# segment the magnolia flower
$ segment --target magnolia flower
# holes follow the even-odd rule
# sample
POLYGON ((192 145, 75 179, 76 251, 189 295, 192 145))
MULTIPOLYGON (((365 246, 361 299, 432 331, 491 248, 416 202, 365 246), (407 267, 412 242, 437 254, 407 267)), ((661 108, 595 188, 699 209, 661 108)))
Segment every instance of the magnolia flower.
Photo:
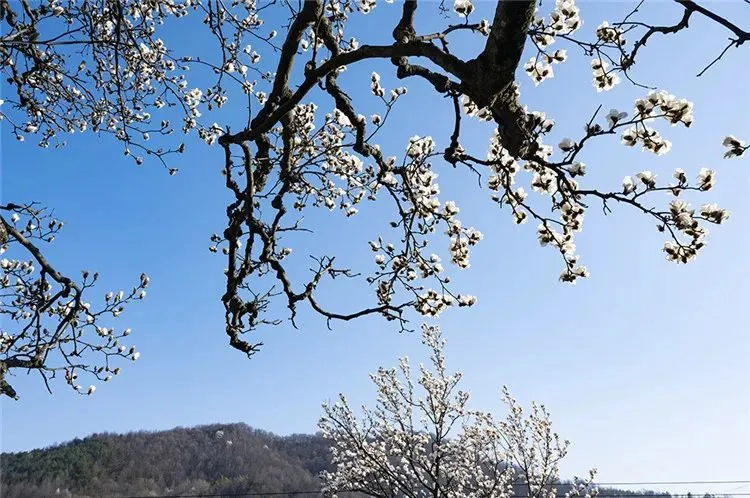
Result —
POLYGON ((569 169, 569 171, 573 177, 586 175, 585 174, 585 163, 581 162, 575 162, 569 169))
POLYGON ((449 201, 444 204, 444 209, 446 216, 451 217, 457 215, 460 211, 460 210, 456 205, 454 201, 449 201))
POLYGON ((532 58, 524 64, 524 69, 528 75, 529 75, 536 86, 548 78, 554 78, 554 71, 552 65, 533 57, 532 58))
POLYGON ((678 229, 685 230, 694 226, 693 218, 694 210, 692 210, 687 202, 680 200, 674 200, 670 202, 670 213, 678 229))
POLYGON ((91 384, 88 388, 87 393, 89 395, 93 394, 95 392, 96 388, 96 386, 92 385, 91 384))
POLYGON ((720 224, 730 217, 730 213, 724 209, 720 208, 717 204, 713 203, 714 204, 705 204, 701 206, 701 216, 715 223, 720 224))
POLYGON ((635 128, 629 128, 624 131, 621 136, 621 141, 624 145, 633 147, 637 142, 638 138, 638 134, 635 128))
POLYGON ((476 296, 470 295, 458 295, 458 303, 460 307, 471 306, 475 304, 477 300, 476 296))
POLYGON ((532 188, 536 193, 553 195, 557 190, 557 184, 555 174, 547 170, 542 173, 535 172, 532 182, 532 188))
POLYGON ((728 149, 723 158, 727 158, 739 157, 743 155, 750 147, 745 145, 744 142, 731 135, 725 137, 722 143, 722 145, 728 149))
POLYGON ((699 172, 697 179, 698 186, 700 190, 705 191, 712 189, 715 183, 715 171, 707 168, 702 168, 699 172))
POLYGON ((622 182, 623 190, 623 194, 627 195, 636 191, 636 186, 631 176, 625 176, 622 182))
POLYGON ((490 25, 487 19, 482 19, 479 24, 478 29, 479 32, 485 36, 488 36, 490 32, 490 25))
POLYGON ((466 236, 468 237, 468 241, 469 245, 474 245, 480 241, 485 237, 482 232, 472 227, 466 228, 466 236))
POLYGON ((557 49, 552 55, 552 61, 558 63, 564 62, 567 58, 567 51, 564 49, 557 49))
POLYGON ((692 248, 678 245, 670 241, 666 241, 663 249, 666 255, 667 260, 685 264, 695 258, 696 254, 696 250, 692 248))
POLYGON ((563 151, 568 151, 574 148, 575 148, 576 144, 571 139, 566 137, 558 144, 558 147, 563 151))
POLYGON ((652 172, 647 170, 639 173, 635 176, 648 188, 655 188, 655 180, 657 175, 653 174, 652 172))
POLYGON ((593 76, 592 84, 596 88, 597 92, 608 91, 620 82, 619 76, 613 71, 607 71, 608 66, 609 64, 601 58, 596 58, 591 61, 591 65, 593 76))
POLYGON ((376 0, 359 0, 359 7, 361 11, 365 14, 369 13, 370 11, 376 7, 376 0))
POLYGON ((471 0, 455 0, 454 5, 454 10, 458 16, 463 17, 467 17, 473 12, 474 8, 473 4, 472 4, 471 0))
POLYGON ((578 279, 588 277, 589 273, 586 267, 581 265, 575 265, 571 268, 567 268, 561 272, 559 279, 560 281, 568 283, 575 285, 578 279))
POLYGON ((731 147, 742 146, 743 144, 742 142, 732 135, 727 135, 723 140, 722 145, 726 147, 731 147))
POLYGON ((680 183, 678 184, 683 185, 687 183, 687 178, 685 173, 683 169, 679 168, 676 168, 674 173, 673 175, 676 180, 680 183))
POLYGON ((622 112, 616 109, 611 109, 609 113, 605 116, 611 128, 615 126, 621 120, 626 118, 628 114, 626 112, 622 112))

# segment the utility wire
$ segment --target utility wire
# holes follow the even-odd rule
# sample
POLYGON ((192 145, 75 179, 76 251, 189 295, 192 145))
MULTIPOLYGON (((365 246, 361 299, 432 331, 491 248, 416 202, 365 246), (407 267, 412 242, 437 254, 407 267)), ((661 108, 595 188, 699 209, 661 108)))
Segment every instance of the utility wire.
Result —
MULTIPOLYGON (((231 497, 280 496, 323 495, 319 489, 314 491, 296 491, 274 492, 249 492, 227 493, 203 494, 163 495, 134 495, 115 497, 109 498, 212 498, 231 497)), ((701 494, 697 493, 688 493, 678 494, 663 492, 651 492, 648 494, 639 494, 637 491, 632 493, 623 493, 609 494, 601 493, 597 495, 597 498, 620 498, 651 497, 669 496, 671 498, 699 498, 701 494)), ((750 496, 750 492, 742 493, 702 493, 702 495, 708 494, 714 496, 750 496)), ((534 498, 529 495, 520 495, 514 494, 512 498, 534 498)), ((738 481, 711 481, 721 483, 733 483, 738 481)), ((692 481, 689 483, 703 483, 699 481, 692 481)), ((624 483, 627 484, 645 484, 643 483, 624 483)), ((750 482, 750 481, 740 481, 743 482, 750 482)))
POLYGON ((595 484, 600 486, 605 485, 681 485, 704 484, 743 484, 747 483, 750 484, 750 480, 709 480, 707 481, 656 481, 634 482, 595 482, 595 484))
MULTIPOLYGON (((206 498, 272 496, 285 496, 322 495, 321 490, 314 490, 306 491, 298 490, 296 491, 220 493, 209 494, 157 495, 129 495, 109 498, 206 498)), ((740 488, 750 485, 750 480, 706 480, 704 481, 632 481, 610 482, 595 482, 591 484, 599 487, 603 486, 668 485, 728 484, 744 484, 740 488)), ((649 491, 647 495, 638 492, 609 494, 599 493, 597 498, 630 498, 642 496, 664 496, 668 495, 672 498, 691 498, 706 494, 715 495, 744 496, 750 496, 750 492, 737 493, 727 492, 701 493, 674 493, 649 491)), ((533 498, 528 495, 513 494, 513 498, 533 498)), ((568 482, 557 481, 548 484, 556 485, 561 484, 568 484, 568 482)), ((513 486, 525 486, 524 482, 513 486)))

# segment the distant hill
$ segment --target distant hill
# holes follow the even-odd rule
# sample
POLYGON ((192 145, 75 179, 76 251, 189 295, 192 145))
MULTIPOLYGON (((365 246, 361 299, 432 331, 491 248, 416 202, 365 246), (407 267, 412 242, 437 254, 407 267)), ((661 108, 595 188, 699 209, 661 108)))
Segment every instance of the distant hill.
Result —
MULTIPOLYGON (((332 470, 328 442, 318 435, 279 436, 241 424, 213 424, 203 426, 155 432, 140 431, 122 435, 105 433, 38 450, 0 455, 0 494, 3 498, 88 497, 92 498, 119 497, 226 495, 271 493, 275 496, 305 496, 293 492, 320 490, 320 482, 316 476, 323 470, 332 470)), ((601 495, 608 496, 670 498, 668 494, 601 489, 601 495)))
POLYGON ((43 449, 16 453, 3 453, 0 457, 0 480, 3 498, 82 497, 185 495, 254 492, 284 492, 317 490, 321 486, 316 474, 330 466, 328 445, 322 437, 307 435, 277 436, 269 432, 253 429, 244 424, 215 424, 190 428, 180 428, 157 432, 135 432, 123 435, 104 433, 43 449))

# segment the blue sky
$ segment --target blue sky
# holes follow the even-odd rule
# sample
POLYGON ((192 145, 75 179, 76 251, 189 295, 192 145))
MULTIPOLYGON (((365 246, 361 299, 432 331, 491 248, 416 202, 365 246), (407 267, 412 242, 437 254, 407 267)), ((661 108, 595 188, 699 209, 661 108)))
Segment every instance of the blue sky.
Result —
MULTIPOLYGON (((701 167, 716 167, 719 177, 714 191, 692 199, 695 204, 716 200, 733 213, 727 225, 710 229, 709 244, 695 262, 683 267, 666 262, 661 251, 663 240, 651 221, 619 206, 606 218, 597 207, 590 210, 577 246, 592 276, 573 287, 557 282, 561 262, 553 251, 538 246, 534 224, 514 226, 507 211, 498 210, 472 176, 439 164, 441 199, 458 201, 463 221, 482 230, 486 239, 473 251, 471 268, 461 273, 452 268, 457 286, 480 297, 475 308, 450 311, 430 322, 441 326, 448 341, 447 358, 451 369, 463 371, 475 408, 501 412, 500 387, 505 383, 522 403, 537 400, 547 404, 557 430, 573 443, 562 472, 567 476, 598 467, 601 481, 717 480, 750 479, 750 336, 746 309, 750 299, 748 246, 750 242, 750 171, 746 160, 722 161, 721 138, 730 133, 750 140, 747 49, 735 50, 700 79, 694 75, 723 48, 728 33, 697 18, 686 33, 650 41, 634 73, 642 80, 694 101, 696 119, 692 129, 663 128, 674 149, 663 158, 622 147, 614 139, 593 145, 583 158, 588 167, 587 182, 616 190, 623 176, 649 168, 665 179, 676 166, 694 176, 701 167)), ((287 324, 260 333, 264 349, 250 360, 228 346, 222 321, 223 257, 208 253, 209 235, 222 229, 227 198, 220 174, 221 152, 188 139, 189 153, 179 159, 180 174, 170 178, 156 163, 137 167, 123 157, 116 143, 90 135, 73 135, 65 149, 40 151, 30 140, 20 145, 2 128, 2 201, 44 201, 67 223, 48 253, 53 263, 69 274, 87 268, 101 272, 101 291, 133 285, 143 270, 153 279, 147 299, 130 307, 117 321, 134 329, 132 341, 143 354, 136 364, 125 364, 121 375, 89 397, 77 396, 60 383, 50 396, 35 376, 19 375, 12 379, 22 401, 2 401, 2 451, 28 450, 103 431, 153 430, 217 422, 239 422, 282 434, 315 431, 321 403, 345 392, 355 406, 375 400, 368 373, 396 363, 399 356, 425 360, 418 334, 399 334, 391 324, 373 317, 335 325, 331 332, 319 317, 303 311, 298 331, 287 324)), ((597 105, 627 109, 646 91, 624 83, 605 95, 593 91, 588 61, 572 47, 567 47, 571 60, 556 68, 556 76, 535 89, 521 73, 523 101, 533 110, 542 110, 558 121, 549 143, 578 134, 597 105)), ((379 110, 369 91, 369 73, 378 69, 387 88, 407 84, 409 92, 379 143, 398 153, 412 134, 431 135, 444 147, 452 126, 450 105, 417 81, 396 82, 387 63, 352 67, 340 80, 365 115, 379 110)), ((389 230, 374 208, 351 219, 318 211, 308 216, 317 233, 302 240, 312 254, 335 250, 358 267, 374 268, 366 241, 389 230)), ((353 20, 352 31, 362 42, 387 40, 399 7, 382 3, 369 18, 353 20)), ((585 31, 628 10, 629 2, 580 2, 585 31)), ((325 302, 348 309, 372 295, 366 288, 330 287, 323 291, 325 302)), ((489 129, 476 122, 464 130, 464 147, 484 155, 489 129)), ((680 18, 679 8, 668 2, 653 2, 646 7, 667 22, 680 18)), ((747 6, 738 1, 711 5, 739 22, 747 19, 747 6)), ((434 4, 424 4, 422 32, 436 21, 434 4)), ((730 487, 666 488, 678 492, 727 491, 730 487)), ((467 55, 476 49, 462 39, 454 48, 467 55)), ((317 94, 313 99, 326 112, 333 103, 317 94)), ((492 4, 479 3, 479 13, 489 18, 492 4)), ((244 115, 227 113, 226 122, 242 123, 244 115)))

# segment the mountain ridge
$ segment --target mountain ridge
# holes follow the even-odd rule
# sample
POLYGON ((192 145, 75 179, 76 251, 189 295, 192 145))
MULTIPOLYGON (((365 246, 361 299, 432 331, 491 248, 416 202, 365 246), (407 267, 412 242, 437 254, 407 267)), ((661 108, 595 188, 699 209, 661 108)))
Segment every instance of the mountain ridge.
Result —
MULTIPOLYGON (((282 436, 241 423, 215 424, 152 431, 142 430, 122 434, 105 432, 33 450, 0 454, 0 482, 3 498, 41 498, 46 497, 85 498, 199 495, 230 496, 234 495, 272 493, 276 496, 298 496, 300 492, 310 492, 312 497, 320 488, 319 472, 332 469, 328 442, 319 434, 294 434, 282 436)), ((602 488, 603 495, 670 497, 667 493, 639 492, 602 488)))

